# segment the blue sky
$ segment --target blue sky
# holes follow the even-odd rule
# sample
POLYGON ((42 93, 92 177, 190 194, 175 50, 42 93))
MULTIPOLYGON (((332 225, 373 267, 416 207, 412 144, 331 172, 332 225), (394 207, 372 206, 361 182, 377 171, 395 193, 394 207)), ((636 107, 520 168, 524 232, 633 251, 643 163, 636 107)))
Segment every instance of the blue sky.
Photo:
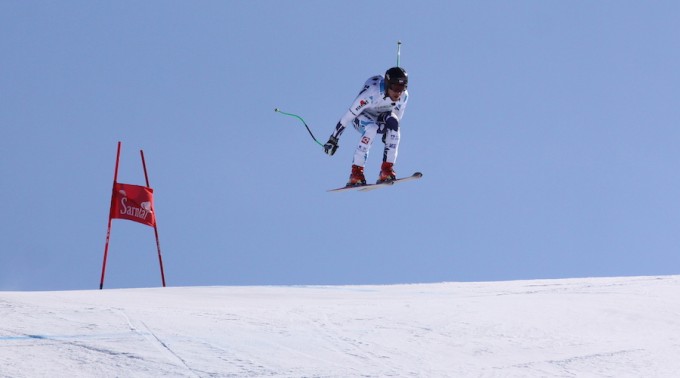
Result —
MULTIPOLYGON (((0 1, 0 154, 0 188, 4 215, 0 220, 0 290, 98 289, 117 143, 123 141, 119 183, 144 184, 139 149, 144 149, 155 202, 167 282, 169 286, 231 285, 375 284, 577 277, 679 274, 680 260, 680 109, 679 3, 675 1, 359 2, 295 1, 225 2, 133 1, 0 1), (303 116, 319 140, 325 140, 366 79, 396 64, 396 41, 402 40, 401 65, 408 70, 410 99, 402 125, 402 141, 396 169, 401 176, 422 170, 423 180, 369 193, 326 193, 346 182, 358 133, 347 129, 335 157, 326 157, 297 120, 273 112, 274 107, 303 116)), ((105 288, 157 286, 161 283, 152 228, 114 219, 105 288)), ((374 150, 365 170, 370 181, 377 177, 381 153, 374 150)))

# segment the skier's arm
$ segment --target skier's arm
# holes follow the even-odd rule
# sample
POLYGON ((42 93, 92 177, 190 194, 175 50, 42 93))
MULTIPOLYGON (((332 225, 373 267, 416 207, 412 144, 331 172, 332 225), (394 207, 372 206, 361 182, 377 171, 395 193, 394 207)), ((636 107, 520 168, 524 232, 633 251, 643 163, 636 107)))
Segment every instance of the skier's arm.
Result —
POLYGON ((371 104, 371 98, 366 95, 366 87, 353 102, 353 103, 347 111, 341 118, 336 126, 335 130, 332 136, 339 138, 342 134, 346 127, 348 125, 358 116, 362 113, 367 106, 371 104))
POLYGON ((398 119, 401 120, 403 117, 408 100, 408 92, 405 92, 404 97, 403 103, 396 107, 393 112, 394 112, 398 119))
POLYGON ((339 146, 338 145, 339 137, 343 131, 345 127, 338 123, 335 130, 326 143, 323 147, 325 153, 331 156, 335 153, 339 146))
POLYGON ((345 125, 348 123, 343 123, 341 119, 337 124, 331 136, 337 139, 339 139, 346 127, 345 125))
POLYGON ((339 146, 338 145, 339 139, 346 127, 356 116, 349 109, 346 114, 340 119, 335 128, 329 139, 323 147, 325 153, 331 156, 335 153, 339 146))
POLYGON ((347 125, 355 119, 371 102, 370 94, 367 93, 370 87, 367 83, 364 87, 345 114, 341 117, 329 139, 323 148, 325 153, 332 156, 338 148, 338 142, 347 125))

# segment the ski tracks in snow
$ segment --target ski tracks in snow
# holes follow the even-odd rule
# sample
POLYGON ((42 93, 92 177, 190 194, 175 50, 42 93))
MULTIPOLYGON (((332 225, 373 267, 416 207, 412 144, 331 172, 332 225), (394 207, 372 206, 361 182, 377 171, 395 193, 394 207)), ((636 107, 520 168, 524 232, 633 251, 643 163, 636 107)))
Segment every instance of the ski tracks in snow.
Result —
POLYGON ((182 366, 186 369, 189 376, 200 378, 200 375, 195 372, 180 355, 176 353, 155 333, 142 321, 137 321, 140 327, 136 326, 126 312, 122 308, 110 309, 124 318, 131 331, 142 336, 162 354, 166 356, 167 360, 171 363, 177 365, 182 366), (142 331, 138 330, 142 327, 142 331))

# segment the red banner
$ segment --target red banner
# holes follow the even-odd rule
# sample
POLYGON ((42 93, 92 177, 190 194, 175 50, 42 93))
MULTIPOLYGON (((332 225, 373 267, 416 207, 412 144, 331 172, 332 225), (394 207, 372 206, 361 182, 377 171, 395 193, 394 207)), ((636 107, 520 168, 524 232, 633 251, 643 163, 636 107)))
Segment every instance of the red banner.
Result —
POLYGON ((147 187, 128 184, 114 183, 110 214, 110 219, 125 219, 137 222, 154 227, 155 225, 155 218, 153 202, 153 189, 147 187))

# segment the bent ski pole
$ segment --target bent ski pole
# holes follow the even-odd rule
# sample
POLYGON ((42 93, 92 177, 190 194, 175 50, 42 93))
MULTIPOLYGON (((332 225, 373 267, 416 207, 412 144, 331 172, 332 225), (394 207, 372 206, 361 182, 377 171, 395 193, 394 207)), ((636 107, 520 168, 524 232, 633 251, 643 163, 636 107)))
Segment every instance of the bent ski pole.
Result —
POLYGON ((303 123, 313 140, 318 144, 323 147, 325 145, 324 144, 318 141, 315 137, 306 123, 303 118, 295 114, 288 113, 284 112, 277 108, 275 108, 274 111, 285 115, 297 118, 303 123))

